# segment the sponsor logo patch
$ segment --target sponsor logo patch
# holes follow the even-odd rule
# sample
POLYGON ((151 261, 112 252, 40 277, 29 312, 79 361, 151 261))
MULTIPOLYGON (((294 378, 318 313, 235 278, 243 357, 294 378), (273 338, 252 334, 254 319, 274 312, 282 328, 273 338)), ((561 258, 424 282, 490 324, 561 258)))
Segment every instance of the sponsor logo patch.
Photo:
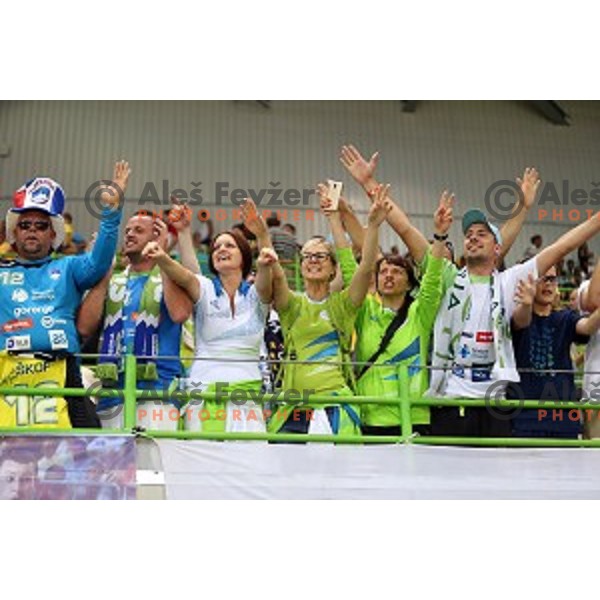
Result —
POLYGON ((37 301, 53 301, 55 297, 53 290, 46 290, 42 291, 32 291, 32 300, 37 301))
POLYGON ((51 345, 52 350, 67 349, 68 347, 68 339, 66 334, 64 330, 49 330, 48 333, 51 345))
POLYGON ((13 302, 24 302, 28 300, 29 299, 29 295, 27 291, 26 290, 22 288, 18 288, 13 291, 11 298, 13 302))
POLYGON ((22 335, 20 336, 13 336, 7 339, 6 344, 6 349, 10 351, 14 351, 27 350, 31 349, 31 335, 22 335))
POLYGON ((25 306, 21 307, 16 307, 13 312, 15 318, 19 318, 25 315, 39 315, 41 314, 46 315, 54 311, 54 307, 50 306, 25 306))
POLYGON ((66 319, 55 318, 50 316, 45 316, 41 319, 41 323, 44 328, 49 329, 57 325, 66 325, 66 319))
POLYGON ((3 332, 7 333, 11 333, 22 329, 33 328, 33 320, 30 318, 26 318, 24 319, 13 319, 3 324, 1 328, 3 332))
POLYGON ((492 331, 477 331, 476 336, 476 342, 481 343, 492 343, 494 340, 494 332, 492 331))

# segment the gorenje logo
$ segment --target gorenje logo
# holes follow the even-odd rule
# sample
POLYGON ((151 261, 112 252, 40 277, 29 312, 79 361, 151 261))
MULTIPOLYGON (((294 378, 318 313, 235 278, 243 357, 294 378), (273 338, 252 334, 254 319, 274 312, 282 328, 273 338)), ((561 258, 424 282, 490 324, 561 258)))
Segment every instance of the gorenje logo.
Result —
POLYGON ((39 315, 41 314, 46 315, 53 311, 55 307, 47 306, 26 306, 22 307, 18 307, 14 309, 14 317, 18 318, 24 315, 39 315))

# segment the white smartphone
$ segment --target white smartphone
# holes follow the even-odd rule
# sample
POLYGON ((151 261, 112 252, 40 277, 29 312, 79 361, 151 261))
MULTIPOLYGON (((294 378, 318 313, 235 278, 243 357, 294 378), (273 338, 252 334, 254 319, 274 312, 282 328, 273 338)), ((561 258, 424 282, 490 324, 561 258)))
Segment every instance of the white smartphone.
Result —
POLYGON ((342 187, 342 182, 331 180, 327 180, 328 184, 328 191, 327 196, 331 203, 331 210, 336 211, 338 210, 339 203, 339 199, 341 195, 342 187))

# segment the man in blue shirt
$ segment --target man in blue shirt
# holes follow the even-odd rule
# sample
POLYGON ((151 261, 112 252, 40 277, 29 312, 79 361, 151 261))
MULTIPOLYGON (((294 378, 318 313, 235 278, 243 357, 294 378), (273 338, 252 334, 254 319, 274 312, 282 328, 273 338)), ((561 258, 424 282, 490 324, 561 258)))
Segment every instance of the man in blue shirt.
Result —
MULTIPOLYGON (((507 392, 507 399, 529 399, 573 401, 577 399, 570 349, 572 343, 587 343, 588 337, 600 327, 600 308, 587 318, 570 309, 553 310, 558 292, 557 272, 556 267, 551 267, 537 282, 532 310, 532 319, 529 327, 522 329, 513 329, 513 342, 517 367, 520 372, 520 383, 510 383, 507 392)), ((513 435, 517 437, 548 437, 577 438, 581 431, 581 415, 572 410, 543 409, 522 411, 512 418, 513 435)))
MULTIPOLYGON (((40 363, 39 368, 46 368, 49 362, 66 361, 63 380, 51 383, 66 387, 82 387, 78 361, 73 355, 80 351, 79 339, 75 324, 76 313, 84 292, 96 284, 107 272, 115 254, 122 207, 122 194, 126 188, 130 172, 128 163, 121 161, 114 166, 114 187, 106 186, 101 195, 103 209, 97 242, 92 252, 83 255, 53 258, 51 252, 59 247, 64 240, 65 230, 62 215, 65 199, 64 191, 58 183, 48 177, 38 177, 29 181, 15 192, 12 205, 6 216, 7 239, 16 253, 16 259, 0 261, 0 349, 5 353, 2 370, 4 385, 24 382, 17 377, 24 367, 14 355, 25 354, 38 356, 42 353, 45 363, 40 363)), ((55 403, 42 403, 35 397, 25 408, 11 396, 3 398, 2 419, 3 425, 45 426, 68 426, 68 422, 60 417, 61 412, 60 399, 55 403)), ((66 399, 71 427, 101 427, 92 402, 86 398, 71 397, 66 399)))

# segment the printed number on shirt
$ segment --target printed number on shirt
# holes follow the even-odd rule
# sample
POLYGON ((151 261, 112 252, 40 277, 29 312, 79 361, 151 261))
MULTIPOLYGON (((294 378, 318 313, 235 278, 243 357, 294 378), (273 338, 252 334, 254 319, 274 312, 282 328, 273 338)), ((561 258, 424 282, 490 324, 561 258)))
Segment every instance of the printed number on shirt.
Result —
MULTIPOLYGON (((3 397, 5 403, 15 411, 15 421, 17 426, 40 425, 53 425, 58 423, 56 397, 32 396, 23 396, 11 395, 3 397)), ((38 383, 35 387, 55 388, 60 386, 54 381, 50 380, 38 383)), ((28 387, 22 384, 14 387, 28 387)))
POLYGON ((0 283, 4 285, 23 285, 24 279, 24 274, 19 272, 15 272, 8 270, 0 271, 0 283))

